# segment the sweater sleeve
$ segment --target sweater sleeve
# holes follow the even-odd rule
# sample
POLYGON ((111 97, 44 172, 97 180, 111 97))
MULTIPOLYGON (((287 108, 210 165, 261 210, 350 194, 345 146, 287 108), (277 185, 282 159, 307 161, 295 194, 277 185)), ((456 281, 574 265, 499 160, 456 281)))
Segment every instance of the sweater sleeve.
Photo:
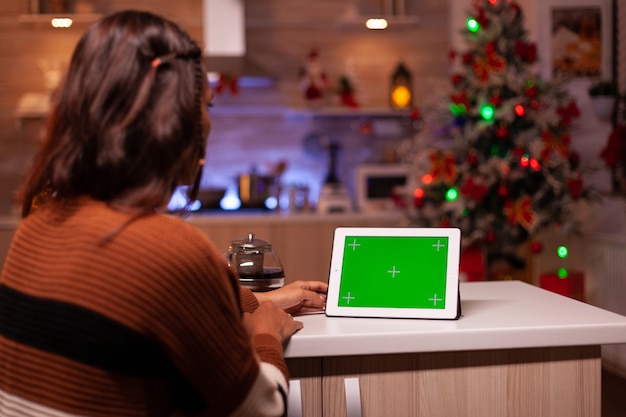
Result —
POLYGON ((240 287, 240 301, 242 308, 243 312, 253 312, 259 305, 259 303, 253 292, 249 288, 240 287))
POLYGON ((206 402, 211 415, 223 415, 230 414, 245 401, 251 400, 261 408, 262 403, 275 404, 285 382, 287 367, 283 357, 282 344, 268 335, 259 335, 251 340, 243 324, 240 304, 249 310, 259 306, 253 293, 245 289, 240 290, 235 278, 217 250, 201 233, 184 233, 179 227, 175 244, 169 243, 168 248, 177 248, 173 256, 178 259, 163 260, 154 269, 162 271, 163 289, 168 298, 158 303, 163 309, 154 326, 167 333, 157 335, 166 346, 173 361, 206 402), (260 385, 265 387, 263 396, 258 396, 259 381, 266 381, 260 385), (276 371, 268 372, 262 370, 268 366, 276 371))

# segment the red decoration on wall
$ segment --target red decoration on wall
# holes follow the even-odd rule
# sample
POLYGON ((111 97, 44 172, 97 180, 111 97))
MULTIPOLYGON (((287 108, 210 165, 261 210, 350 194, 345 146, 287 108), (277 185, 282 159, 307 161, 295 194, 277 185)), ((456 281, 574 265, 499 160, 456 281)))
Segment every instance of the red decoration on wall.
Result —
POLYGON ((607 166, 611 168, 615 167, 619 163, 623 163, 626 159, 626 125, 619 122, 609 136, 607 143, 600 153, 600 157, 604 160, 607 166))
POLYGON ((562 122, 566 125, 571 125, 573 119, 580 117, 580 111, 575 101, 571 100, 567 106, 558 107, 556 111, 560 118, 562 122))

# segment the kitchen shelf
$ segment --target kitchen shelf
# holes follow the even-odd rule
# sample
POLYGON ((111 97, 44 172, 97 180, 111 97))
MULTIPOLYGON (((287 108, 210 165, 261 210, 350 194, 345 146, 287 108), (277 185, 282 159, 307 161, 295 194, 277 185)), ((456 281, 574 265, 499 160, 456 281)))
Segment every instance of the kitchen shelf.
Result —
POLYGON ((74 24, 89 24, 94 22, 101 18, 104 15, 97 13, 39 13, 41 14, 34 13, 29 14, 23 14, 18 16, 18 21, 25 24, 44 25, 50 25, 51 20, 54 18, 71 18, 74 24))

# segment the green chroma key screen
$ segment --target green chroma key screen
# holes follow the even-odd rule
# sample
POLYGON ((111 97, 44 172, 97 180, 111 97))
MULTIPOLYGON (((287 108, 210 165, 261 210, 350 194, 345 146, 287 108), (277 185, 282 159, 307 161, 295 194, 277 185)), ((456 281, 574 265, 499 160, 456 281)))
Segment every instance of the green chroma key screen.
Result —
POLYGON ((347 236, 344 242, 345 246, 342 266, 340 290, 338 303, 339 307, 375 307, 445 309, 445 304, 447 269, 448 237, 398 237, 376 236, 347 236))

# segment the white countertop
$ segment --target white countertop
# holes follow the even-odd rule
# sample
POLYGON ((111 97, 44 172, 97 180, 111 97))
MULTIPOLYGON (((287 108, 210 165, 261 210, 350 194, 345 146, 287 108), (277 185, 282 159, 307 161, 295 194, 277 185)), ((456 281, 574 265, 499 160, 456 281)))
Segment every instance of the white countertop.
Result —
MULTIPOLYGON (((257 211, 226 211, 214 210, 216 211, 193 212, 184 218, 193 225, 198 226, 233 224, 285 224, 294 223, 299 224, 337 222, 349 224, 355 221, 365 221, 400 224, 405 220, 404 213, 397 211, 362 213, 358 212, 346 213, 333 213, 327 214, 311 212, 307 213, 284 214, 278 212, 261 210, 257 211)), ((0 216, 0 230, 15 230, 22 219, 17 215, 0 216)))
POLYGON ((304 328, 293 336, 285 351, 285 357, 313 357, 420 352, 471 350, 614 344, 626 343, 626 317, 518 281, 467 282, 461 284, 462 317, 456 321, 401 319, 333 318, 320 314, 296 317, 304 323, 304 328))

